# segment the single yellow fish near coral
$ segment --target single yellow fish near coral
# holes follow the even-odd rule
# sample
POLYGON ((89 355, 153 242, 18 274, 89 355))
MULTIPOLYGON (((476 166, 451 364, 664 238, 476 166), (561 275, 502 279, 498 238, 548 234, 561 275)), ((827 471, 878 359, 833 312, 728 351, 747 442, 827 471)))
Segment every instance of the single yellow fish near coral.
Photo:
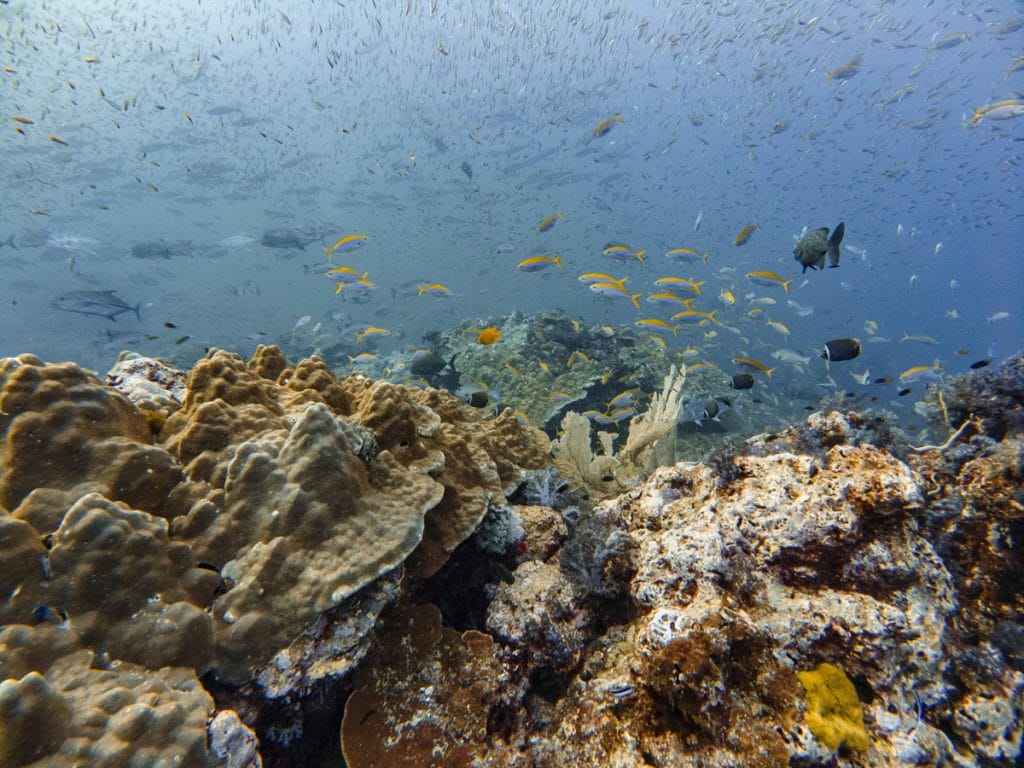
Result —
POLYGON ((755 223, 746 226, 737 234, 734 240, 734 246, 741 246, 747 242, 755 230, 759 228, 759 224, 755 223))
POLYGON ((915 366, 906 370, 900 374, 899 379, 901 383, 909 383, 918 381, 924 379, 930 379, 937 378, 944 370, 938 362, 930 366, 926 365, 915 366))
POLYGON ((617 283, 593 283, 589 286, 591 291, 599 295, 607 297, 619 297, 631 299, 636 308, 640 309, 639 298, 643 296, 643 292, 631 293, 621 285, 617 283))
POLYGON ((794 281, 793 279, 785 280, 774 272, 769 270, 760 270, 746 273, 747 278, 758 285, 770 287, 776 285, 781 286, 788 295, 789 287, 794 281))
POLYGON ((370 353, 360 353, 354 356, 349 356, 350 364, 354 365, 368 363, 378 359, 377 355, 370 353))
POLYGON ((648 302, 661 304, 671 306, 682 306, 688 309, 692 308, 692 303, 695 299, 691 297, 685 299, 669 291, 665 291, 648 295, 647 300, 648 302))
POLYGON ((477 343, 484 345, 492 345, 501 339, 502 335, 501 331, 497 327, 491 326, 480 331, 477 337, 477 343))
POLYGON ((674 336, 677 334, 678 326, 673 326, 663 320, 656 318, 643 318, 635 321, 634 323, 637 327, 667 331, 672 332, 674 336))
POLYGON ((369 326, 361 332, 357 332, 355 335, 356 343, 360 343, 362 339, 368 336, 374 337, 379 336, 388 336, 392 333, 388 329, 374 326, 369 326))
POLYGON ((588 362, 586 363, 592 362, 590 357, 580 350, 574 350, 569 355, 567 359, 566 366, 567 368, 572 366, 575 362, 579 361, 588 362))
POLYGON ((516 266, 520 271, 527 272, 533 272, 542 270, 552 265, 562 269, 561 252, 552 257, 541 255, 535 255, 521 261, 516 266))
POLYGON ((561 210, 557 210, 556 213, 550 215, 544 218, 538 225, 538 232, 544 232, 549 231, 555 224, 557 220, 566 218, 561 210))
POLYGON ((592 137, 597 138, 606 135, 611 129, 614 123, 623 123, 621 116, 617 113, 612 117, 601 122, 592 130, 592 137))
POLYGON ((743 357, 737 357, 732 360, 741 369, 751 373, 758 372, 763 373, 771 378, 775 370, 770 368, 762 362, 753 358, 743 357))
POLYGON ((717 323, 716 311, 709 312, 705 312, 697 310, 686 310, 673 314, 671 319, 680 321, 681 323, 698 324, 702 325, 707 322, 717 323))

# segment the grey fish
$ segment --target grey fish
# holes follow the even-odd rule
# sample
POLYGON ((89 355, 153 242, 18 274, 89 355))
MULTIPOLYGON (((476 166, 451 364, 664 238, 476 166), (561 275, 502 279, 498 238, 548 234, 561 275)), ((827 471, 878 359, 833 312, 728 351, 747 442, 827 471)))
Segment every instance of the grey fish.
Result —
POLYGON ((799 240, 794 248, 794 257, 803 267, 803 273, 809 268, 823 269, 825 264, 825 256, 828 255, 830 268, 835 268, 839 266, 840 252, 839 248, 845 232, 845 224, 841 221, 830 235, 827 227, 809 231, 799 240))
POLYGON ((0 247, 6 245, 11 247, 12 249, 17 250, 17 246, 14 241, 14 236, 12 233, 7 240, 0 241, 0 247))
POLYGON ((295 228, 278 228, 265 231, 260 238, 260 242, 264 247, 284 249, 303 249, 318 238, 307 231, 295 228))
POLYGON ((159 258, 170 259, 172 255, 171 248, 163 241, 144 241, 133 245, 130 252, 133 257, 153 259, 159 258))
POLYGON ((467 161, 463 161, 460 166, 462 171, 469 179, 473 179, 473 171, 471 166, 467 161))
POLYGON ((133 312, 140 321, 140 313, 141 301, 133 307, 116 296, 116 290, 104 291, 70 291, 59 296, 52 301, 51 305, 58 310, 102 317, 115 322, 117 316, 125 312, 133 312))

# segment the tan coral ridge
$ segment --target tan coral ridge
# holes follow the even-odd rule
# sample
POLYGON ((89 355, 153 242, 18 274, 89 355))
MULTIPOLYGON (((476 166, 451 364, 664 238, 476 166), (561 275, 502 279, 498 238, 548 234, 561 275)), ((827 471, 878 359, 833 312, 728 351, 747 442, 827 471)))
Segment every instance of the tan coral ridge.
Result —
MULTIPOLYGON (((244 681, 332 608, 341 610, 366 587, 400 566, 421 579, 433 573, 474 529, 491 504, 501 505, 524 470, 547 465, 547 438, 508 415, 487 419, 448 395, 354 377, 340 382, 317 357, 291 366, 276 348, 260 348, 250 362, 216 349, 192 368, 181 407, 159 426, 128 399, 73 364, 48 365, 31 356, 0 361, 0 504, 0 534, 5 545, 0 563, 0 584, 11 597, 0 610, 5 625, 61 620, 78 641, 108 657, 159 667, 215 668, 222 678, 244 681)), ((386 603, 376 598, 351 604, 371 607, 366 620, 351 622, 347 663, 328 667, 331 674, 346 674, 362 657, 373 620, 386 603)), ((379 595, 397 596, 393 581, 379 595)), ((165 398, 160 407, 172 411, 173 399, 165 398)))

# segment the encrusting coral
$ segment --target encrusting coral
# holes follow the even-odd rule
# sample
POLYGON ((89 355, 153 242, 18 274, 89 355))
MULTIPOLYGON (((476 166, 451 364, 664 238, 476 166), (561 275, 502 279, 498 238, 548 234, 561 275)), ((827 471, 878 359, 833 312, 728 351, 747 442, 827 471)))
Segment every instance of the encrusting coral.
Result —
POLYGON ((864 725, 862 708, 853 684, 838 666, 822 662, 816 669, 798 672, 797 676, 806 691, 807 711, 805 716, 808 726, 815 737, 831 750, 837 750, 843 746, 862 752, 870 747, 870 738, 864 725))

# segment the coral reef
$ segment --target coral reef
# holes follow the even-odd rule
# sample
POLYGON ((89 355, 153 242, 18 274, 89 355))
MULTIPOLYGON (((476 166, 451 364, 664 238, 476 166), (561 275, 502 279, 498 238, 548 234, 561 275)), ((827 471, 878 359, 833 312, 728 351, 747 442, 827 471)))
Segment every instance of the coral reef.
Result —
MULTIPOLYGON (((98 765, 291 766, 315 764, 552 767, 565 764, 622 766, 1013 765, 1021 761, 1024 730, 1024 439, 1015 420, 1023 390, 1011 367, 983 375, 942 395, 951 417, 962 413, 969 428, 946 428, 935 444, 913 445, 875 416, 823 411, 788 429, 727 446, 704 464, 673 461, 685 372, 670 372, 617 448, 609 432, 595 456, 588 418, 569 412, 556 445, 510 410, 489 414, 444 391, 351 375, 340 380, 319 357, 292 364, 274 347, 260 347, 250 361, 213 349, 186 374, 142 358, 124 358, 106 383, 71 364, 49 365, 29 355, 0 361, 0 725, 0 765, 98 765)), ((555 317, 523 326, 521 343, 561 354, 590 330, 555 317)))
MULTIPOLYGON (((729 451, 727 484, 704 465, 684 463, 662 468, 633 490, 581 513, 558 552, 538 551, 492 591, 486 626, 504 670, 478 697, 489 718, 486 738, 468 735, 461 743, 475 765, 558 766, 569 760, 582 765, 763 766, 816 765, 1011 765, 1022 757, 1022 649, 1019 536, 1024 520, 1020 481, 1024 455, 1020 437, 991 446, 991 439, 977 435, 984 454, 959 466, 954 476, 936 486, 950 470, 941 450, 913 454, 914 468, 867 442, 855 414, 816 414, 800 429, 815 437, 815 455, 771 452, 775 440, 757 439, 750 448, 765 455, 729 451)), ((363 749, 374 756, 400 732, 405 744, 413 737, 394 724, 363 749)), ((458 683, 442 674, 430 678, 431 695, 442 701, 456 692, 458 683)), ((402 673, 413 676, 438 667, 429 653, 402 673)), ((423 704, 433 723, 456 712, 423 704)))
MULTIPOLYGON (((260 702, 296 702, 296 716, 307 699, 343 685, 367 652, 375 621, 413 583, 433 575, 475 530, 489 508, 502 507, 528 471, 548 466, 547 437, 505 413, 491 419, 445 393, 352 377, 341 382, 318 358, 291 365, 276 348, 260 348, 250 362, 214 349, 186 375, 151 359, 125 358, 104 382, 72 364, 48 365, 30 355, 0 361, 0 583, 9 599, 0 607, 4 625, 59 626, 101 673, 134 664, 145 670, 208 675, 214 691, 250 725, 261 723, 260 702)), ((26 673, 40 676, 17 684, 40 701, 40 716, 74 720, 79 704, 40 685, 61 661, 55 657, 26 673)), ((14 719, 2 724, 7 731, 22 727, 14 719)), ((97 676, 79 675, 84 688, 97 676)), ((201 711, 204 728, 211 701, 201 711)))

